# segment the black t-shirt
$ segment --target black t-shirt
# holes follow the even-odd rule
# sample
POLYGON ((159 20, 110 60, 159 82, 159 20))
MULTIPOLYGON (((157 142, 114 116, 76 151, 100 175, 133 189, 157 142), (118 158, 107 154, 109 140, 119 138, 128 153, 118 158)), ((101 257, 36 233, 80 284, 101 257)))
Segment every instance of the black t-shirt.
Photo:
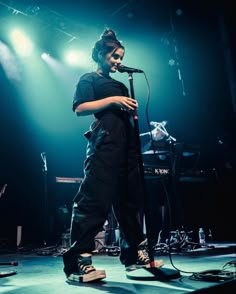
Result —
MULTIPOLYGON (((122 83, 109 77, 105 77, 94 72, 87 73, 82 75, 76 87, 73 99, 73 104, 72 108, 74 112, 77 106, 85 102, 94 101, 104 98, 112 96, 129 96, 128 88, 122 83)), ((123 111, 116 109, 108 109, 94 114, 98 119, 104 112, 111 111, 117 114, 121 114, 123 111)))

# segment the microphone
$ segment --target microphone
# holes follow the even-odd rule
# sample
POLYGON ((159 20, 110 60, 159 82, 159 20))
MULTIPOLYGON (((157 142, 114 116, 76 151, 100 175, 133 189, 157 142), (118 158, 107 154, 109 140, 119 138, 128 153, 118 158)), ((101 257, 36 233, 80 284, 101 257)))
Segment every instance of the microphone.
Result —
POLYGON ((118 65, 117 70, 121 73, 125 72, 130 73, 143 73, 143 72, 142 70, 129 67, 122 65, 118 65))

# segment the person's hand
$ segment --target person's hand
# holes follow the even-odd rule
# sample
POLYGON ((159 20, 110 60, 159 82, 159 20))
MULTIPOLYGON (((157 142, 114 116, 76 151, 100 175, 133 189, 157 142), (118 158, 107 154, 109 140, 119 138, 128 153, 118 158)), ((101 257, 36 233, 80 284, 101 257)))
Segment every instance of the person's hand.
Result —
POLYGON ((114 104, 120 108, 121 109, 127 111, 133 111, 137 109, 138 108, 138 104, 136 100, 132 98, 124 96, 116 96, 115 95, 113 104, 114 104))

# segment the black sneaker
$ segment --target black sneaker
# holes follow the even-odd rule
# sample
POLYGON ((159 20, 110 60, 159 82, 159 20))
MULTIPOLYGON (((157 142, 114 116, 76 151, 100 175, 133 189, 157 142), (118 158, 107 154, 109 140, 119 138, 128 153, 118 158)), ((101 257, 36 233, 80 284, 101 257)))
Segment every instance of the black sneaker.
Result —
POLYGON ((137 250, 138 255, 136 264, 139 266, 143 266, 151 264, 150 263, 150 259, 148 253, 147 243, 147 239, 146 239, 138 245, 138 252, 137 250))
POLYGON ((92 264, 92 260, 91 256, 86 257, 80 256, 79 255, 78 262, 78 272, 74 272, 70 274, 67 278, 69 281, 86 283, 87 282, 91 282, 100 280, 105 278, 106 276, 106 274, 104 270, 96 270, 92 264))
MULTIPOLYGON (((137 259, 136 264, 131 265, 127 267, 126 266, 126 271, 131 271, 135 270, 139 268, 149 268, 150 266, 150 260, 148 252, 148 248, 147 239, 146 239, 138 245, 138 249, 137 253, 138 255, 137 259)), ((163 260, 155 260, 154 263, 157 268, 161 267, 164 265, 163 260)))

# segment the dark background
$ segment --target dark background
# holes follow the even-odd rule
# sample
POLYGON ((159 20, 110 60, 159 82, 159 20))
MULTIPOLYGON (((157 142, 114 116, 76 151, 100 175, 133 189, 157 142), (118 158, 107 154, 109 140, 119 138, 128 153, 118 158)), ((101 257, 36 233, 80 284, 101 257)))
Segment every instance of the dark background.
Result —
MULTIPOLYGON (((210 178, 203 182, 188 181, 178 183, 176 191, 182 210, 174 206, 175 213, 183 215, 186 228, 195 230, 202 225, 206 230, 211 229, 215 240, 228 241, 234 240, 234 232, 233 217, 235 212, 233 201, 235 194, 235 113, 236 109, 235 40, 233 9, 231 4, 227 1, 187 1, 146 1, 141 0, 93 1, 33 1, 1 1, 0 6, 0 41, 10 46, 7 40, 6 26, 8 20, 19 21, 36 30, 38 34, 37 45, 46 50, 56 59, 60 60, 59 48, 69 44, 71 36, 90 54, 92 46, 106 27, 114 28, 127 49, 124 64, 145 70, 148 85, 143 75, 134 75, 135 96, 139 103, 139 121, 140 133, 149 131, 148 121, 168 121, 166 128, 171 136, 187 146, 198 146, 201 155, 188 163, 182 159, 182 163, 194 167, 194 171, 202 170, 210 178), (148 86, 151 94, 148 98, 148 86), (172 59, 174 66, 170 65, 172 59)), ((63 209, 65 205, 70 212, 71 201, 80 184, 70 184, 56 183, 55 177, 82 177, 86 143, 83 134, 89 126, 93 117, 76 118, 71 110, 71 103, 74 89, 79 76, 85 69, 66 69, 62 81, 53 75, 45 79, 37 66, 33 66, 30 77, 25 73, 24 60, 16 60, 20 65, 20 79, 12 82, 0 62, 0 132, 1 136, 0 155, 0 187, 7 183, 6 191, 0 199, 0 239, 14 246, 16 239, 16 229, 20 224, 23 228, 22 244, 34 243, 41 244, 45 238, 55 243, 68 226, 69 214, 63 209), (44 224, 45 203, 48 203, 47 230, 49 235, 45 237, 44 224), (48 172, 44 173, 41 152, 46 152, 48 172), (31 87, 24 91, 24 84, 31 87)), ((159 212, 159 206, 163 197, 163 190, 156 184, 148 182, 154 213, 159 212)), ((129 85, 126 72, 115 76, 129 85)), ((160 222, 158 218, 153 223, 160 222)))

